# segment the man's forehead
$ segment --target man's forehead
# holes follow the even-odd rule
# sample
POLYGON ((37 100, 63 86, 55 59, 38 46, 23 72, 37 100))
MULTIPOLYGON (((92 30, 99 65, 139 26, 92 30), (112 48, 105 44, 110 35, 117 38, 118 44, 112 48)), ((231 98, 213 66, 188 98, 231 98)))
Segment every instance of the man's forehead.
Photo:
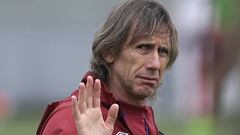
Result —
POLYGON ((150 43, 161 42, 165 44, 170 44, 170 35, 168 34, 155 34, 151 36, 147 35, 143 35, 136 38, 131 41, 132 44, 139 42, 148 42, 150 43))

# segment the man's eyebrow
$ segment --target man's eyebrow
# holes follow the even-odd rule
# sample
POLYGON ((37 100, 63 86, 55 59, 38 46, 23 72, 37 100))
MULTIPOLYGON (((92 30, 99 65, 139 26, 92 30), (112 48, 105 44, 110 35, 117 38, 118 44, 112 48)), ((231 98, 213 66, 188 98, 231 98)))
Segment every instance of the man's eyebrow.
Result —
POLYGON ((169 44, 161 43, 160 45, 169 49, 170 49, 171 45, 169 44))
POLYGON ((150 44, 155 44, 153 40, 150 40, 152 39, 145 36, 141 36, 143 37, 139 37, 132 41, 130 42, 134 44, 142 43, 145 44, 143 43, 150 44))
POLYGON ((147 45, 154 46, 156 43, 153 41, 143 41, 139 40, 141 41, 137 41, 132 45, 147 45))

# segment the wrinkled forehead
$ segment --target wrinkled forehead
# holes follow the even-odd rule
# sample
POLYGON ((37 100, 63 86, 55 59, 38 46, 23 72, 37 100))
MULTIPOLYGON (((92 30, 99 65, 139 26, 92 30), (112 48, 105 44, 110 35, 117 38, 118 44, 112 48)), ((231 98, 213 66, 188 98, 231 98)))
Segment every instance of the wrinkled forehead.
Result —
POLYGON ((170 39, 172 35, 173 31, 171 26, 168 21, 160 20, 162 21, 156 20, 150 20, 146 21, 140 21, 132 22, 132 24, 130 30, 128 34, 129 40, 127 41, 132 42, 134 42, 140 38, 150 38, 154 36, 161 37, 159 38, 166 39, 170 39))
POLYGON ((172 43, 170 41, 172 33, 169 27, 170 26, 164 25, 159 25, 159 26, 152 28, 144 28, 146 29, 136 28, 136 29, 132 31, 132 36, 129 36, 133 38, 129 39, 129 43, 132 44, 137 42, 141 40, 150 40, 148 41, 152 40, 157 37, 159 39, 165 44, 171 46, 170 44, 172 43))

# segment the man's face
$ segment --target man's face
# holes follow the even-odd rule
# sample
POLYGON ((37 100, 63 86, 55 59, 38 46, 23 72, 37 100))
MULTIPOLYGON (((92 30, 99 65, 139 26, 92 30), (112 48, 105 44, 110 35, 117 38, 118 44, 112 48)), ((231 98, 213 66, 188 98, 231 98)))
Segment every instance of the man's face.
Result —
POLYGON ((150 38, 139 38, 131 44, 124 45, 123 49, 118 57, 113 59, 111 66, 111 75, 110 82, 113 88, 118 90, 121 94, 137 100, 145 99, 153 95, 160 84, 161 80, 167 64, 169 60, 170 46, 170 42, 169 37, 163 36, 153 36, 150 38))

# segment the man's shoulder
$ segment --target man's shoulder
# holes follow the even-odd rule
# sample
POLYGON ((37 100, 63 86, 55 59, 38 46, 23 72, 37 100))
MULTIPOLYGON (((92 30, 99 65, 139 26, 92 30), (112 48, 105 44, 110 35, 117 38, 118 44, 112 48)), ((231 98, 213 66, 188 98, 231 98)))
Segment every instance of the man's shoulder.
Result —
POLYGON ((38 128, 37 135, 39 135, 46 132, 55 132, 64 131, 73 130, 75 126, 74 123, 74 119, 73 119, 71 106, 72 104, 71 99, 72 98, 68 97, 64 99, 59 101, 54 102, 48 105, 47 109, 46 109, 40 124, 38 128))
POLYGON ((71 98, 69 97, 66 98, 58 101, 56 101, 48 105, 45 111, 46 115, 45 117, 51 117, 56 115, 65 114, 71 114, 72 116, 72 112, 71 109, 72 105, 71 98))

